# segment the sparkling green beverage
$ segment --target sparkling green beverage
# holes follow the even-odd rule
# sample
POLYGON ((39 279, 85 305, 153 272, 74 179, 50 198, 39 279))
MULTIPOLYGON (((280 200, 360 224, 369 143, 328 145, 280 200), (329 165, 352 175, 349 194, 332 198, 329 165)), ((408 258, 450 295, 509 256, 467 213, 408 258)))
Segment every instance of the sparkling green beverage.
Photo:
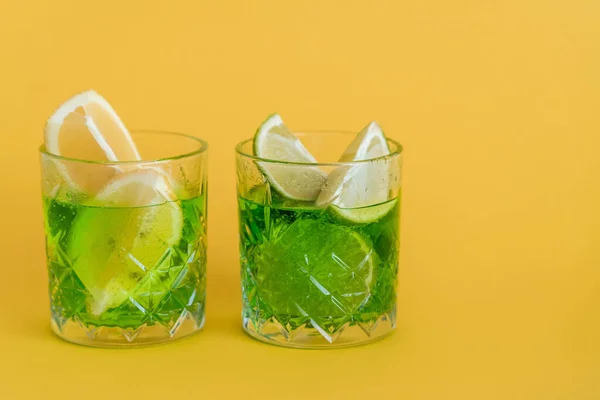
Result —
POLYGON ((276 199, 270 206, 239 197, 239 204, 244 323, 257 327, 270 321, 280 325, 280 331, 288 338, 305 330, 315 329, 330 341, 334 341, 344 330, 359 329, 369 336, 379 324, 392 324, 395 318, 398 254, 400 198, 395 198, 384 203, 367 207, 363 210, 345 210, 350 211, 383 214, 379 219, 368 223, 356 223, 348 221, 333 208, 322 209, 300 204, 287 204, 276 199))
POLYGON ((58 336, 74 343, 103 347, 125 347, 163 342, 189 335, 201 329, 205 321, 207 188, 206 172, 207 145, 199 139, 186 135, 168 132, 134 131, 132 136, 142 157, 148 160, 124 161, 90 160, 65 157, 49 153, 42 147, 40 153, 41 160, 43 212, 49 286, 51 328, 58 336))
POLYGON ((203 196, 181 201, 141 207, 108 207, 71 204, 46 198, 44 202, 49 280, 52 320, 61 328, 71 320, 83 326, 93 334, 101 327, 117 327, 133 334, 142 327, 160 325, 173 334, 185 318, 191 318, 199 324, 204 320, 205 290, 205 204, 203 196), (168 212, 181 208, 183 224, 181 234, 172 242, 168 236, 173 234, 172 230, 156 222, 162 219, 169 224, 168 212))
POLYGON ((276 345, 301 348, 329 348, 362 344, 382 337, 392 332, 396 323, 396 289, 398 270, 401 179, 401 146, 392 140, 387 139, 376 122, 372 122, 357 134, 346 132, 291 132, 278 114, 273 114, 264 121, 252 138, 237 145, 237 181, 243 309, 242 316, 244 329, 252 337, 276 345))

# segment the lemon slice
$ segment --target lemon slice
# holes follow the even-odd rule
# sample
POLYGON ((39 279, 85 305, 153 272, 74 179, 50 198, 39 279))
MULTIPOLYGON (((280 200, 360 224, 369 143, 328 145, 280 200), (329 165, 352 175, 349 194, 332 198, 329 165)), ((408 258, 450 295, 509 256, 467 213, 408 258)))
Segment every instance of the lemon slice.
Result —
POLYGON ((155 268, 170 251, 170 247, 175 245, 180 241, 183 225, 182 211, 166 176, 152 169, 142 169, 121 174, 106 184, 92 201, 79 211, 69 231, 68 258, 73 261, 72 266, 77 275, 91 295, 89 307, 93 315, 99 315, 107 310, 118 306, 128 299, 132 291, 151 270, 155 268))
POLYGON ((273 160, 282 161, 283 163, 256 162, 266 176, 272 186, 281 194, 287 198, 297 200, 311 201, 316 199, 327 175, 318 167, 290 164, 284 162, 301 163, 316 163, 317 161, 304 146, 298 138, 289 131, 278 114, 273 114, 259 128, 254 137, 254 152, 257 157, 273 160))
MULTIPOLYGON (((48 120, 45 127, 44 138, 45 149, 49 153, 61 156, 86 160, 107 161, 128 161, 141 159, 137 149, 128 131, 117 114, 108 102, 95 91, 86 91, 73 97, 61 105, 48 120)), ((85 165, 55 160, 58 169, 65 180, 72 188, 80 191, 95 192, 114 175, 114 169, 107 167, 99 167, 93 164, 85 165)))
POLYGON ((316 201, 317 206, 322 207, 331 206, 333 210, 344 218, 356 223, 370 223, 382 217, 393 208, 395 201, 388 202, 388 165, 382 160, 376 159, 390 154, 390 150, 382 130, 374 120, 358 133, 356 137, 344 152, 339 161, 344 162, 374 160, 370 162, 366 162, 338 167, 329 174, 316 201))

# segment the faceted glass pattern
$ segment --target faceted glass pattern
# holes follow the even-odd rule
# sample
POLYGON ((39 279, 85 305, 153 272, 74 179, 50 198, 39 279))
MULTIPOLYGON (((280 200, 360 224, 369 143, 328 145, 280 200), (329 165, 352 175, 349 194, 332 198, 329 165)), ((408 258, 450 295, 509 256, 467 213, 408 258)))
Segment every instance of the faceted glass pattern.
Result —
POLYGON ((335 219, 327 211, 280 208, 274 205, 265 206, 240 198, 240 242, 243 301, 243 324, 248 333, 264 341, 294 347, 319 347, 346 346, 373 340, 390 332, 395 327, 396 292, 398 257, 398 206, 394 206, 383 219, 369 224, 348 226, 335 219))
POLYGON ((206 230, 207 182, 206 178, 207 146, 201 139, 177 133, 144 131, 135 131, 131 133, 141 155, 152 160, 122 163, 62 158, 40 148, 45 237, 52 330, 60 337, 75 343, 103 347, 133 346, 167 341, 193 333, 203 327, 206 295, 206 230), (82 185, 87 179, 95 185, 82 185))
MULTIPOLYGON (((353 168, 352 163, 298 164, 255 158, 252 139, 239 144, 237 148, 237 181, 243 309, 242 313, 243 327, 250 336, 265 342, 288 347, 307 348, 327 348, 357 345, 378 339, 393 331, 396 323, 396 294, 399 248, 399 229, 401 194, 401 145, 389 141, 394 154, 373 161, 366 170, 388 175, 382 179, 368 179, 364 192, 376 190, 381 193, 381 185, 386 185, 384 192, 388 197, 375 203, 353 208, 341 208, 335 205, 319 205, 314 200, 293 198, 283 192, 281 184, 271 182, 268 172, 272 165, 294 171, 290 176, 312 177, 316 168, 328 174, 353 168)), ((301 139, 307 148, 320 150, 323 158, 327 160, 327 152, 355 135, 343 133, 304 132, 301 139)), ((339 158, 339 152, 331 150, 333 159, 339 158)), ((302 184, 312 185, 305 179, 302 184)))
POLYGON ((183 238, 177 246, 170 246, 153 265, 145 266, 146 272, 123 304, 98 316, 90 312, 89 301, 90 294, 75 272, 64 248, 67 231, 58 229, 47 233, 46 245, 48 264, 52 325, 56 333, 72 341, 93 345, 122 345, 161 341, 185 335, 201 328, 204 322, 206 280, 205 275, 206 261, 204 217, 199 207, 189 207, 191 214, 186 215, 183 238))

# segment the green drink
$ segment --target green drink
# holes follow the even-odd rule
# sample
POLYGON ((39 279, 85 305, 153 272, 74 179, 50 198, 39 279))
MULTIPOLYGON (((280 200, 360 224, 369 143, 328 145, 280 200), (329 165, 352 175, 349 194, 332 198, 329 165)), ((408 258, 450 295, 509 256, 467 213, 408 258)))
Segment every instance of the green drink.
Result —
MULTIPOLYGON (((240 251, 243 303, 243 328, 252 336, 270 343, 293 347, 324 347, 353 345, 376 339, 392 331, 395 326, 400 214, 399 145, 394 154, 390 151, 371 162, 332 162, 319 164, 287 129, 276 115, 265 122, 253 140, 238 145, 238 191, 240 251), (272 153, 260 157, 255 154, 269 152, 269 146, 274 146, 272 153), (294 161, 276 161, 273 156, 289 159, 294 161)), ((345 134, 302 134, 303 143, 314 141, 324 149, 330 145, 322 142, 347 140, 345 134)), ((373 149, 373 140, 384 141, 383 135, 360 132, 358 142, 370 142, 365 148, 373 149)), ((351 150, 351 157, 356 158, 357 150, 351 150)))
POLYGON ((143 152, 160 148, 168 157, 154 161, 114 162, 75 159, 58 156, 41 149, 42 175, 42 190, 52 330, 60 337, 75 343, 106 347, 140 345, 167 341, 188 335, 202 328, 205 320, 206 264, 206 144, 198 139, 184 135, 161 132, 135 132, 132 136, 143 152))
POLYGON ((371 334, 378 323, 391 324, 394 317, 396 301, 395 291, 398 261, 398 237, 399 201, 394 199, 382 204, 368 207, 376 211, 388 210, 381 218, 370 223, 350 223, 331 210, 324 209, 278 205, 265 206, 243 198, 239 198, 243 297, 244 307, 243 316, 245 323, 257 326, 263 321, 276 321, 282 326, 284 334, 290 337, 300 329, 316 329, 329 340, 333 341, 343 329, 357 326, 367 335, 371 334))
POLYGON ((44 129, 44 143, 40 148, 42 192, 52 331, 62 338, 75 343, 103 347, 142 345, 167 341, 193 333, 202 328, 204 319, 206 276, 206 180, 207 144, 198 138, 178 133, 154 131, 138 131, 131 134, 110 104, 95 91, 85 91, 74 96, 62 104, 49 118, 44 129))
POLYGON ((136 332, 143 327, 162 326, 167 334, 175 334, 182 323, 188 320, 199 326, 204 321, 206 248, 205 243, 205 199, 201 196, 180 201, 140 207, 107 207, 68 203, 48 198, 44 199, 47 256, 52 319, 60 331, 74 320, 94 338, 100 328, 120 328, 127 339, 133 339, 136 332), (181 209, 181 221, 172 223, 181 209))

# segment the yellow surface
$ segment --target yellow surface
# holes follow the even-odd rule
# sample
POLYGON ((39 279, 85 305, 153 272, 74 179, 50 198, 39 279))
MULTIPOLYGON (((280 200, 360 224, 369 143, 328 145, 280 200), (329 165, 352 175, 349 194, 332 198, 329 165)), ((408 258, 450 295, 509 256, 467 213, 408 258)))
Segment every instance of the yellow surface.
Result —
POLYGON ((384 1, 315 0, 305 1, 54 1, 6 0, 0 6, 0 108, 1 240, 0 399, 232 398, 557 399, 600 399, 600 3, 593 0, 555 1, 530 0, 384 1), (201 136, 210 143, 209 296, 207 326, 201 334, 170 345, 126 351, 83 348, 60 341, 49 332, 37 150, 44 121, 61 101, 88 87, 96 89, 110 101, 130 127, 177 130, 201 136), (375 117, 390 136, 405 144, 401 262, 399 294, 399 329, 392 338, 367 346, 337 351, 301 351, 276 348, 251 340, 241 332, 233 147, 274 110, 281 113, 291 128, 359 129, 375 117))

